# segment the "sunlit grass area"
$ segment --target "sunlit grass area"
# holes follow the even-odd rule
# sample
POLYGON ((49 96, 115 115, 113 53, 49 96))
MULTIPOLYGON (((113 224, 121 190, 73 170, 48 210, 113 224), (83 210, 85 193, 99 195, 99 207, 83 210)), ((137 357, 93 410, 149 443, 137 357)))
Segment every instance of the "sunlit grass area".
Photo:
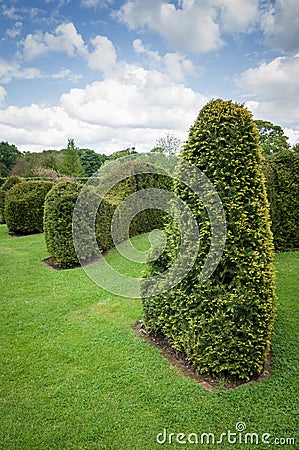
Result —
MULTIPOLYGON (((14 238, 8 236, 4 224, 0 229, 1 291, 0 335, 0 448, 4 450, 129 449, 147 450, 163 447, 162 442, 166 436, 165 448, 222 448, 249 449, 256 448, 255 444, 245 444, 245 433, 257 433, 259 440, 258 448, 270 448, 262 442, 262 435, 268 432, 270 443, 277 439, 296 439, 298 449, 298 344, 298 324, 299 252, 282 253, 276 256, 277 278, 277 290, 279 301, 273 346, 273 376, 258 383, 254 382, 230 391, 222 389, 209 392, 193 380, 182 374, 163 357, 160 351, 135 334, 133 328, 136 321, 142 317, 141 300, 119 297, 102 290, 88 278, 82 268, 57 272, 41 261, 47 257, 43 235, 37 235, 14 238), (228 441, 228 430, 237 434, 238 443, 232 445, 228 441), (243 422, 247 428, 241 433, 236 430, 237 422, 243 422), (195 441, 196 436, 189 433, 196 433, 199 443, 180 444, 179 440, 195 441), (200 444, 202 433, 211 433, 209 445, 207 436, 203 436, 204 445, 200 444), (227 433, 217 445, 222 433, 227 433), (185 437, 177 437, 177 433, 183 433, 185 437), (212 446, 212 434, 216 444, 212 446)), ((112 265, 130 276, 138 276, 143 266, 122 260, 114 249, 107 256, 112 265)), ((135 241, 139 249, 146 250, 149 246, 147 236, 138 236, 135 241)), ((276 448, 289 448, 281 443, 276 448)))

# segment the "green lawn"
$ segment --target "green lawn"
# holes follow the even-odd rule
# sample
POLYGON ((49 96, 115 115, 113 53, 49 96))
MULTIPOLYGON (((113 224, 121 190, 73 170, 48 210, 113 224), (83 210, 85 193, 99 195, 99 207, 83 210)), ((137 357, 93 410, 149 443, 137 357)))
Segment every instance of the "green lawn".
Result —
MULTIPOLYGON (((6 226, 0 226, 1 289, 0 338, 0 449, 6 450, 126 449, 148 450, 162 448, 231 448, 238 449, 271 448, 299 448, 298 431, 298 328, 299 252, 279 254, 276 259, 279 305, 273 343, 273 376, 269 379, 240 387, 232 391, 218 390, 212 393, 205 390, 193 380, 184 376, 165 359, 158 350, 134 334, 133 325, 142 315, 141 300, 119 298, 100 289, 87 277, 81 268, 65 271, 55 271, 40 261, 48 256, 42 235, 13 238, 6 235, 6 226), (235 436, 223 436, 222 443, 214 444, 200 445, 201 433, 213 433, 217 442, 222 433, 236 432, 236 422, 246 423, 246 431, 236 434, 242 443, 232 444, 235 436), (264 433, 271 434, 269 440, 295 438, 296 445, 274 445, 245 443, 245 432, 258 434, 260 441, 264 433), (167 438, 175 441, 177 433, 185 433, 178 440, 189 439, 194 442, 198 434, 199 444, 157 444, 156 435, 167 429, 167 438)), ((139 270, 120 260, 113 250, 107 257, 116 265, 120 264, 125 272, 137 275, 139 270)), ((146 237, 137 237, 138 245, 146 249, 146 237)))

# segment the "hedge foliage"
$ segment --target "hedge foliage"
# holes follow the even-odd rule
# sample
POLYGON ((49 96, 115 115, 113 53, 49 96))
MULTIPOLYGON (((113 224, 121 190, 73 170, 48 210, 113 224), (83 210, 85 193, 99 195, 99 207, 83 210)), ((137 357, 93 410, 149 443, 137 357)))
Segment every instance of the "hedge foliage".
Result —
POLYGON ((284 150, 266 158, 264 165, 264 171, 266 178, 267 193, 270 203, 270 211, 275 249, 278 251, 285 251, 299 248, 299 154, 288 150, 284 150))
POLYGON ((19 183, 23 181, 22 180, 21 178, 17 176, 11 176, 5 180, 0 189, 0 224, 5 223, 5 202, 6 194, 14 185, 19 183))
POLYGON ((78 262, 73 244, 72 229, 72 218, 75 204, 82 187, 80 184, 68 182, 63 182, 57 184, 51 189, 46 198, 44 212, 44 230, 46 246, 50 256, 54 257, 56 262, 63 267, 71 267, 77 264, 78 262))
POLYGON ((17 184, 8 191, 6 195, 5 208, 5 217, 8 228, 10 232, 29 234, 43 232, 43 218, 45 197, 52 187, 54 183, 47 181, 26 181, 17 184))
MULTIPOLYGON (((203 171, 214 185, 223 203, 227 225, 227 237, 223 255, 217 268, 209 279, 201 285, 198 280, 210 247, 211 231, 210 221, 204 206, 190 189, 178 183, 174 187, 175 194, 188 204, 199 226, 200 247, 196 262, 189 274, 176 286, 167 292, 153 297, 146 297, 148 286, 145 279, 143 290, 144 322, 152 335, 162 334, 174 348, 184 353, 189 361, 196 365, 200 372, 218 378, 222 377, 248 379, 261 372, 270 348, 274 317, 274 280, 272 235, 270 230, 269 209, 261 166, 261 155, 258 143, 258 134, 250 113, 241 105, 219 99, 210 102, 202 109, 190 131, 188 140, 180 156, 203 171)), ((150 265, 149 275, 160 273, 173 264, 180 243, 175 223, 170 223, 165 231, 169 238, 164 256, 150 265)))
MULTIPOLYGON (((81 261, 91 261, 98 253, 98 248, 102 252, 111 249, 114 245, 111 229, 113 215, 118 205, 129 195, 139 190, 157 186, 165 182, 163 176, 159 177, 151 174, 138 173, 143 168, 145 164, 133 160, 130 164, 129 175, 125 179, 114 185, 101 202, 97 193, 97 186, 98 180, 94 178, 88 188, 90 194, 87 199, 81 202, 82 217, 77 218, 82 222, 82 226, 86 228, 87 216, 90 212, 91 201, 100 204, 96 217, 94 230, 86 230, 86 238, 83 238, 82 249, 80 256, 81 261), (93 248, 88 237, 89 233, 95 233, 98 246, 97 250, 93 248)), ((72 232, 73 213, 75 205, 82 188, 81 184, 66 182, 56 184, 46 197, 44 221, 45 238, 48 251, 60 266, 65 268, 77 266, 78 260, 74 246, 72 232)), ((136 215, 130 223, 129 235, 133 236, 162 226, 163 216, 159 210, 146 210, 136 215)), ((113 181, 124 169, 120 162, 109 175, 113 181)), ((119 243, 126 237, 120 232, 115 240, 119 243)), ((126 216, 122 216, 122 220, 126 220, 126 216)))

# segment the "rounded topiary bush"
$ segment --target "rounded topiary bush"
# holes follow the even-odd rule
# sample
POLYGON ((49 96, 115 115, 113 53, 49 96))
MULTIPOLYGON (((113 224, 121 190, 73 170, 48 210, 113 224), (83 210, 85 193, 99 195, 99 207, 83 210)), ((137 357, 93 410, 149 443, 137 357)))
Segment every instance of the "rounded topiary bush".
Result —
POLYGON ((17 184, 7 192, 5 204, 5 217, 8 228, 10 232, 25 234, 39 233, 43 232, 43 218, 45 197, 52 187, 54 183, 47 181, 26 181, 17 184))
MULTIPOLYGON (((205 208, 192 191, 179 183, 175 184, 174 191, 190 208, 199 226, 200 247, 195 264, 183 281, 166 293, 143 299, 145 321, 150 333, 164 335, 175 348, 184 353, 189 361, 196 365, 200 372, 218 378, 222 377, 248 379, 261 372, 270 348, 274 317, 274 288, 273 247, 268 204, 262 167, 261 151, 258 145, 258 133, 251 114, 241 105, 219 99, 210 102, 202 109, 190 131, 188 140, 179 156, 201 170, 210 179, 220 196, 226 216, 227 236, 223 255, 217 268, 207 281, 201 284, 198 280, 209 250, 211 239, 211 224, 205 208)), ((165 231, 169 238, 165 254, 159 261, 150 264, 150 275, 161 272, 170 267, 179 245, 175 223, 170 223, 165 231)), ((143 287, 145 294, 147 287, 146 280, 143 287)))
POLYGON ((5 223, 5 202, 6 194, 14 185, 22 182, 21 178, 17 176, 12 176, 8 178, 7 178, 2 185, 0 191, 0 223, 5 223))

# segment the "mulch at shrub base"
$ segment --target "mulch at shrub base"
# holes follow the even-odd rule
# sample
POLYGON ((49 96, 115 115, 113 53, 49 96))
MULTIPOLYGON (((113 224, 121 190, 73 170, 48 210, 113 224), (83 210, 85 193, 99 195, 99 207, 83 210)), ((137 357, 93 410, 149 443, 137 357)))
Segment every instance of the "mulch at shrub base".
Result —
POLYGON ((208 376, 203 375, 198 372, 195 366, 188 362, 183 354, 172 347, 164 337, 160 336, 152 336, 147 334, 145 330, 144 325, 141 321, 138 321, 134 328, 135 333, 140 337, 146 340, 154 346, 160 349, 163 356, 183 374, 195 380, 208 391, 212 391, 222 386, 225 389, 232 389, 254 382, 261 381, 272 376, 272 358, 270 353, 264 366, 263 374, 253 378, 249 381, 239 380, 235 380, 228 382, 224 385, 221 383, 208 376))
POLYGON ((50 267, 56 270, 65 270, 72 269, 80 267, 80 266, 79 262, 78 264, 71 267, 66 267, 57 263, 53 257, 48 257, 48 258, 41 260, 50 267))
POLYGON ((41 233, 37 231, 35 232, 22 233, 14 232, 7 232, 7 233, 9 236, 14 238, 23 237, 35 234, 39 234, 41 233))

